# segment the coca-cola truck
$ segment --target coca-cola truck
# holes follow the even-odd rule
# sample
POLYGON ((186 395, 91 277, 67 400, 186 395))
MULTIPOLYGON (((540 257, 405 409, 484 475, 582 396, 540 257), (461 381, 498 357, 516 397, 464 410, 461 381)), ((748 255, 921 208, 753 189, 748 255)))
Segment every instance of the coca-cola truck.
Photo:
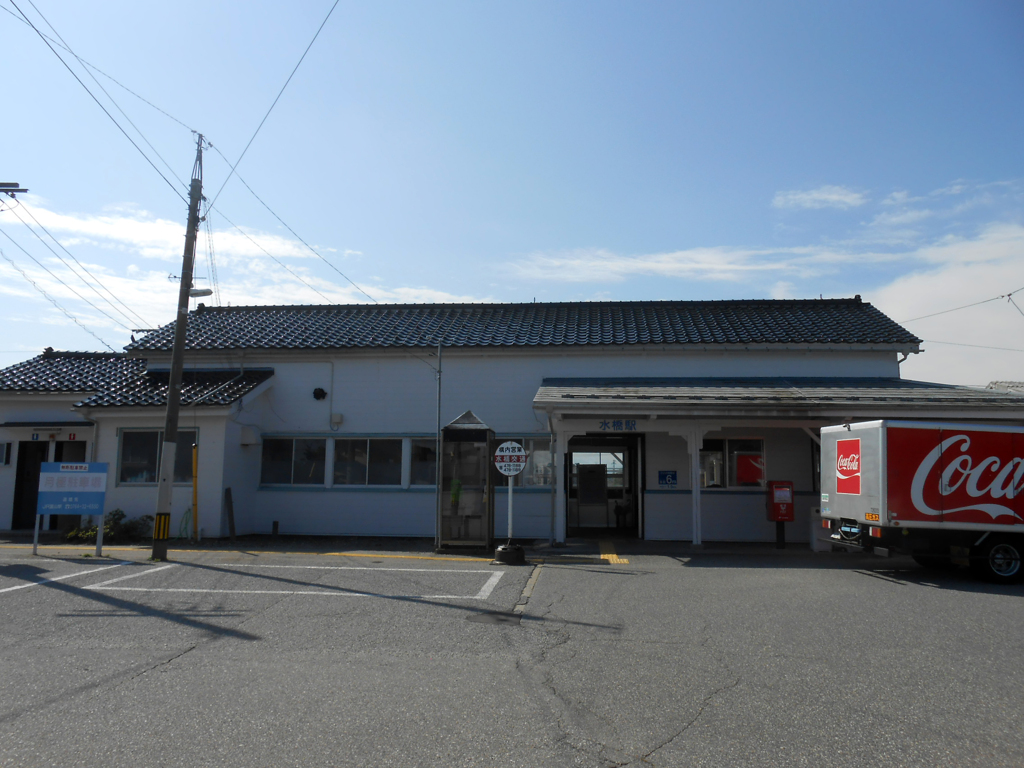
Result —
POLYGON ((821 428, 821 515, 834 543, 849 548, 910 554, 921 566, 943 569, 967 564, 977 573, 995 582, 1018 582, 1024 575, 1021 558, 1024 553, 1024 427, 882 420, 821 428))

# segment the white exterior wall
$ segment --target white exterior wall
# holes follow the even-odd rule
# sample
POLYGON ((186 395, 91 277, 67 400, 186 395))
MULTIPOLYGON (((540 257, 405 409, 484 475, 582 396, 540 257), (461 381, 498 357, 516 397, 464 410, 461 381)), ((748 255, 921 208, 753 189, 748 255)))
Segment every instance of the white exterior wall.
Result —
MULTIPOLYGON (((121 483, 119 477, 119 435, 125 429, 138 429, 158 431, 163 429, 165 413, 164 408, 132 409, 94 409, 91 414, 97 423, 96 460, 110 463, 105 512, 120 509, 130 518, 146 515, 155 515, 157 484, 133 484, 121 483)), ((225 415, 204 415, 201 408, 196 416, 191 409, 182 408, 179 422, 181 430, 198 429, 198 491, 199 525, 205 536, 220 536, 222 527, 222 496, 225 449, 225 415)), ((192 505, 192 483, 176 483, 173 488, 172 501, 171 535, 177 536, 183 517, 192 505)))
POLYGON ((31 440, 33 434, 37 434, 40 441, 48 442, 51 434, 58 440, 68 440, 71 434, 75 435, 77 441, 87 442, 86 456, 90 458, 93 429, 80 415, 72 411, 73 403, 81 399, 81 395, 70 394, 54 395, 23 395, 6 393, 0 396, 0 423, 11 422, 65 422, 81 420, 83 426, 67 427, 41 430, 28 427, 0 427, 0 443, 13 443, 10 465, 0 465, 0 530, 10 530, 12 522, 18 455, 18 442, 31 440))
MULTIPOLYGON (((243 428, 249 427, 259 436, 322 437, 434 437, 436 425, 436 359, 429 350, 348 351, 328 353, 245 350, 245 368, 273 367, 275 376, 230 409, 182 409, 182 428, 189 428, 195 418, 200 431, 199 521, 207 536, 225 536, 229 530, 223 508, 223 488, 232 488, 237 533, 269 533, 276 519, 282 533, 433 536, 435 528, 435 494, 433 485, 400 488, 260 487, 261 445, 243 445, 243 428), (324 400, 314 400, 313 390, 319 387, 330 393, 324 400), (331 425, 331 412, 343 415, 341 426, 331 425)), ((899 377, 896 353, 765 350, 718 350, 682 352, 670 349, 505 348, 487 351, 443 350, 442 425, 470 409, 501 437, 549 436, 547 419, 533 410, 532 400, 544 378, 736 377, 764 376, 899 377)), ((687 445, 681 437, 658 430, 661 422, 650 422, 646 446, 645 532, 648 539, 690 539, 691 528, 687 445), (657 471, 675 468, 680 484, 673 492, 658 492, 657 471)), ((118 482, 118 429, 132 428, 161 429, 164 410, 104 408, 84 415, 97 421, 97 449, 92 459, 112 465, 106 509, 122 509, 131 517, 155 512, 156 485, 134 486, 118 482)), ((752 538, 774 537, 774 528, 763 520, 763 495, 744 491, 733 494, 704 492, 705 539, 736 538, 739 526, 752 538)), ((550 489, 529 488, 515 492, 515 536, 546 539, 551 533, 552 497, 550 489)), ((79 395, 35 404, 23 396, 5 412, 4 421, 69 420, 82 417, 69 409, 79 395)), ((765 435, 768 456, 787 456, 792 448, 809 473, 808 437, 794 430, 779 430, 776 436, 765 435)), ((0 467, 0 527, 11 518, 16 456, 9 467, 0 467)), ((191 504, 191 486, 182 484, 173 490, 172 536, 178 533, 181 517, 191 504)), ((506 490, 498 489, 495 496, 495 535, 506 536, 506 490)), ((241 357, 227 354, 188 361, 201 367, 238 367, 241 357)), ((769 458, 769 478, 796 479, 776 458, 769 458)), ((810 508, 798 493, 798 522, 810 508)), ((807 525, 790 525, 795 541, 807 525)))
MULTIPOLYGON (((235 410, 226 426, 225 485, 232 488, 237 533, 269 533, 276 519, 282 533, 432 536, 436 527, 434 486, 399 488, 259 487, 261 447, 240 445, 242 425, 256 428, 262 436, 321 437, 433 437, 436 426, 436 359, 426 350, 397 352, 340 352, 330 356, 297 352, 285 358, 278 352, 257 360, 247 351, 246 367, 274 367, 275 373, 267 390, 235 410), (330 394, 318 402, 311 393, 319 386, 330 394), (342 425, 331 427, 331 412, 343 415, 342 425)), ((549 351, 534 349, 489 351, 443 350, 442 425, 470 409, 501 437, 548 435, 548 422, 532 408, 532 399, 545 378, 791 376, 899 376, 895 353, 772 351, 681 352, 662 350, 549 351)), ((653 432, 647 435, 646 538, 690 539, 691 529, 687 446, 681 438, 653 432), (675 492, 658 493, 657 470, 677 469, 681 485, 675 492)), ((763 493, 740 492, 735 496, 706 494, 705 518, 712 521, 705 538, 774 538, 774 526, 756 520, 745 534, 727 533, 729 518, 737 524, 763 516, 763 493)), ((544 539, 551 534, 552 490, 535 488, 515 492, 515 536, 544 539)), ((500 487, 495 494, 495 536, 507 536, 507 492, 500 487)), ((765 451, 786 450, 777 440, 765 451)), ((800 503, 797 514, 806 515, 800 503)))
MULTIPOLYGON (((443 425, 469 409, 498 433, 510 434, 547 432, 547 424, 533 411, 532 401, 544 378, 645 377, 859 376, 900 377, 894 352, 717 351, 701 352, 605 350, 601 352, 549 351, 532 348, 483 352, 443 350, 442 419, 443 425)), ((345 416, 338 434, 435 434, 436 383, 432 367, 437 361, 428 350, 416 350, 422 361, 404 350, 382 353, 341 352, 330 358, 300 362, 301 351, 285 361, 247 357, 246 367, 274 367, 275 375, 267 398, 272 411, 263 415, 265 432, 330 432, 331 397, 317 402, 311 395, 317 386, 333 394, 333 410, 345 416)))

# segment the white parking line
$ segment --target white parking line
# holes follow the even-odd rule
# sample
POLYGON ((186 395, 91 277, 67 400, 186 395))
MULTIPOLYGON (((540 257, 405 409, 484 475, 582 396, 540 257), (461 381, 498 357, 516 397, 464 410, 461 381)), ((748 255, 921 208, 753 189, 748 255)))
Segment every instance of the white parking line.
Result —
POLYGON ((240 564, 224 563, 222 564, 212 564, 205 567, 228 568, 285 568, 331 570, 357 570, 438 573, 493 573, 490 571, 485 571, 478 569, 445 569, 376 567, 309 565, 275 565, 253 564, 240 564))
POLYGON ((500 580, 503 575, 504 571, 495 571, 481 589, 474 599, 482 600, 486 600, 500 580))
POLYGON ((74 573, 56 577, 0 589, 0 593, 8 592, 65 580, 122 566, 128 564, 128 561, 123 561, 116 564, 74 573))
MULTIPOLYGON (((107 586, 114 583, 164 570, 173 566, 173 564, 122 577, 88 587, 92 589, 107 591, 155 592, 174 593, 207 594, 297 595, 312 595, 342 597, 386 597, 406 599, 454 599, 487 600, 502 577, 505 571, 460 570, 442 569, 385 568, 318 566, 276 566, 250 565, 244 567, 267 568, 311 568, 329 570, 350 570, 393 571, 427 573, 489 573, 489 577, 479 592, 474 595, 389 595, 355 590, 295 589, 290 590, 246 589, 139 587, 107 586)), ((224 565, 218 567, 242 567, 231 565, 224 565)))
POLYGON ((175 567, 176 563, 149 569, 140 572, 131 574, 96 584, 86 586, 85 589, 97 589, 105 587, 110 584, 143 576, 159 571, 165 570, 169 568, 175 567))

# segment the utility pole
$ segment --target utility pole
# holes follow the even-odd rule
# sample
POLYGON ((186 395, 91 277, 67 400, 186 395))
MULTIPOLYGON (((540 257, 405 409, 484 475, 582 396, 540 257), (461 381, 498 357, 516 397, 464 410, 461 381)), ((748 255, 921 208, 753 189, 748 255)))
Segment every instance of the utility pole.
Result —
POLYGON ((192 288, 194 262, 202 196, 202 149, 203 137, 200 133, 197 142, 197 153, 191 180, 188 220, 186 232, 170 372, 167 394, 167 407, 158 480, 156 514, 152 555, 152 559, 166 561, 169 535, 179 414, 184 352, 186 338, 190 292, 192 288))

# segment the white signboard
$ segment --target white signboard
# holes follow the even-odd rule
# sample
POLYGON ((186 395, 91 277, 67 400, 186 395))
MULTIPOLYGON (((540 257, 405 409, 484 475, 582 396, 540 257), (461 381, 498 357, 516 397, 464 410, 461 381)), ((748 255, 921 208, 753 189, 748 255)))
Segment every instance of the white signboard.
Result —
POLYGON ((497 448, 494 458, 496 467, 502 474, 510 477, 518 474, 525 469, 527 455, 524 449, 520 444, 513 441, 506 441, 497 448))

